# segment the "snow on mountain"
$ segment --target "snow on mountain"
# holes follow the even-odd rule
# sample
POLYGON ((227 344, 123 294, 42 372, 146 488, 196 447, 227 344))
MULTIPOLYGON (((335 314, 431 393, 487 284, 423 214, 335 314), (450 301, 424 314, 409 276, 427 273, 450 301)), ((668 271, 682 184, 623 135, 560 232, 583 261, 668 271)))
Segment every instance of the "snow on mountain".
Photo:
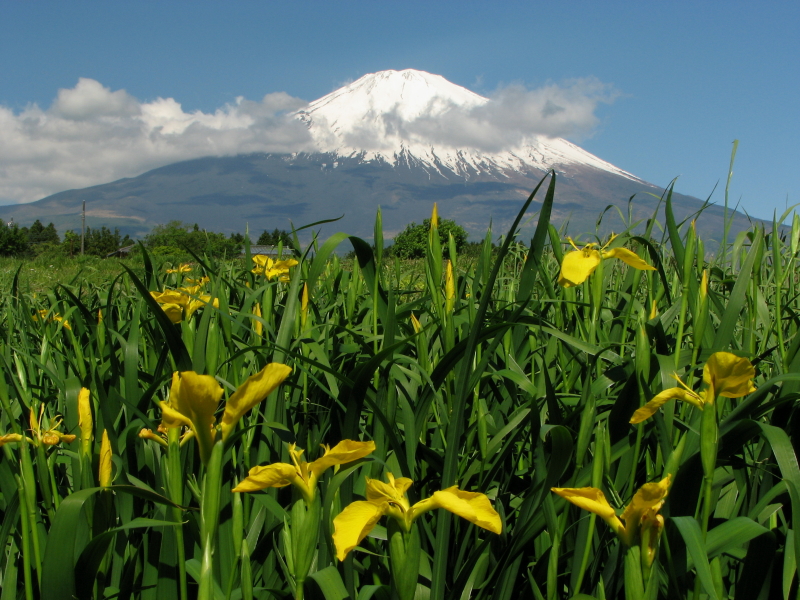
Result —
POLYGON ((401 71, 389 70, 367 75, 315 101, 296 113, 296 117, 305 123, 317 148, 322 152, 334 153, 342 157, 357 157, 364 161, 381 160, 396 166, 404 164, 418 166, 447 176, 447 171, 466 179, 478 174, 491 174, 499 176, 553 168, 569 175, 572 167, 589 166, 639 182, 639 178, 593 155, 564 139, 541 136, 528 137, 514 147, 492 152, 433 140, 439 124, 443 122, 456 123, 459 117, 486 106, 493 101, 433 74, 409 69, 401 71))

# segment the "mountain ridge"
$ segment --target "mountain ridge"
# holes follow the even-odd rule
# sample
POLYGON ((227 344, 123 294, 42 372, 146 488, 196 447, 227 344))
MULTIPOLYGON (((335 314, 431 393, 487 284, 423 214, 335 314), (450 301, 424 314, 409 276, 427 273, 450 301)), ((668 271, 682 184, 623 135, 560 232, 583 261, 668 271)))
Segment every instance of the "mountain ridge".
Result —
MULTIPOLYGON (((159 167, 140 175, 82 189, 62 191, 32 203, 0 208, 0 215, 24 225, 36 219, 54 223, 59 231, 80 228, 81 204, 86 201, 86 224, 91 227, 119 227, 120 232, 141 237, 155 225, 176 219, 225 233, 281 229, 343 216, 339 222, 322 227, 323 236, 337 230, 371 239, 376 208, 381 205, 387 238, 391 237, 412 221, 420 222, 430 213, 432 202, 438 202, 441 216, 459 221, 474 238, 482 237, 491 222, 495 232, 505 232, 532 189, 553 168, 558 178, 552 221, 558 228, 568 223, 571 234, 625 230, 627 220, 644 221, 653 215, 663 189, 644 181, 562 139, 543 136, 520 135, 517 145, 497 152, 477 147, 483 138, 473 136, 475 144, 459 147, 432 143, 425 136, 432 126, 440 128, 431 135, 442 137, 445 127, 436 122, 461 118, 465 129, 496 121, 490 100, 434 75, 408 69, 367 75, 313 102, 288 117, 303 120, 319 151, 287 154, 255 153, 193 159, 159 167)), ((707 207, 698 221, 698 230, 711 238, 721 233, 722 207, 707 207)), ((702 201, 675 193, 673 199, 677 220, 686 219, 702 207, 702 201)), ((732 232, 748 227, 749 221, 738 213, 734 215, 732 232)), ((528 229, 535 223, 535 207, 528 216, 528 229)))

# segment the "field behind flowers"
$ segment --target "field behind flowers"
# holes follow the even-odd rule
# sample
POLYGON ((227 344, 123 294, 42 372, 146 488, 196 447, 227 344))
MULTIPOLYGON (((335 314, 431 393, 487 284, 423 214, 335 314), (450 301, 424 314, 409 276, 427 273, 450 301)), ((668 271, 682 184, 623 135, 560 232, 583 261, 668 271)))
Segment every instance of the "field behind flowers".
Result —
POLYGON ((526 203, 511 232, 489 232, 479 257, 464 260, 432 228, 425 260, 403 263, 384 256, 379 212, 374 245, 341 233, 311 245, 293 259, 215 263, 199 255, 187 266, 163 265, 145 253, 136 268, 120 263, 108 278, 78 273, 62 286, 31 287, 23 268, 8 277, 0 309, 0 441, 0 600, 94 598, 300 599, 633 598, 799 598, 797 563, 800 552, 800 415, 795 409, 800 393, 800 218, 787 228, 756 226, 721 245, 712 256, 689 222, 676 223, 665 195, 666 221, 651 220, 594 246, 572 245, 547 222, 558 189, 552 174, 530 196, 543 204, 533 240, 515 239, 526 203), (356 255, 345 265, 336 252, 356 255))

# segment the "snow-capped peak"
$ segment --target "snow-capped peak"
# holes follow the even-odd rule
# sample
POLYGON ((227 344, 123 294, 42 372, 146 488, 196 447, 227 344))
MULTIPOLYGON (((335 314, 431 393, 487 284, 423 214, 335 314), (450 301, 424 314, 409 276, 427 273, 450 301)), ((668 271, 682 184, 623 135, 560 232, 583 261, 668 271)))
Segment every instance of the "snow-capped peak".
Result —
POLYGON ((479 138, 483 124, 482 113, 492 101, 440 76, 417 70, 408 69, 400 71, 389 70, 367 75, 313 102, 295 115, 307 125, 315 145, 320 151, 336 153, 340 156, 360 156, 364 160, 381 160, 394 164, 411 160, 440 172, 445 169, 466 177, 470 171, 527 171, 531 169, 568 168, 572 165, 587 165, 632 179, 639 179, 563 139, 536 135, 517 140, 506 147, 491 149, 479 148, 459 136, 459 129, 478 129, 471 139, 479 138))

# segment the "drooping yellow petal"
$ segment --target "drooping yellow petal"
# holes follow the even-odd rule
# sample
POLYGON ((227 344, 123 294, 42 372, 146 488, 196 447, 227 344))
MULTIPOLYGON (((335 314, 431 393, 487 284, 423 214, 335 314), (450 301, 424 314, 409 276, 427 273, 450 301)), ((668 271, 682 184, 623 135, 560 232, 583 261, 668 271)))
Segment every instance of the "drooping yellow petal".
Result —
POLYGON ((413 313, 411 313, 411 317, 410 317, 414 331, 415 333, 419 333, 422 329, 421 323, 413 313))
POLYGON ((375 451, 376 447, 373 441, 362 442, 349 440, 343 440, 331 449, 327 450, 323 456, 309 464, 308 468, 318 481, 324 471, 333 466, 349 463, 364 457, 375 451))
POLYGON ((699 395, 690 390, 679 387, 675 387, 663 391, 657 395, 642 407, 635 411, 629 422, 632 424, 638 424, 653 416, 658 410, 662 406, 670 400, 677 399, 688 402, 692 404, 701 410, 704 408, 704 401, 699 395))
POLYGON ((5 434, 0 437, 0 447, 8 443, 18 442, 22 440, 22 435, 14 433, 5 434))
POLYGON ((138 432, 138 437, 142 439, 148 439, 156 442, 166 448, 168 445, 167 441, 161 436, 155 433, 149 429, 143 428, 138 432))
POLYGON ((168 404, 162 403, 162 424, 166 429, 188 424, 193 431, 199 443, 201 459, 206 462, 210 456, 214 440, 213 430, 214 424, 214 415, 219 404, 223 391, 219 384, 213 377, 206 375, 200 375, 191 371, 173 374, 172 386, 168 404))
POLYGON ((618 258, 630 266, 639 270, 656 270, 655 268, 647 263, 632 251, 625 248, 619 247, 602 253, 602 258, 618 258))
POLYGON ((265 466, 257 466, 250 469, 248 476, 233 489, 232 492, 252 492, 261 490, 270 487, 278 488, 287 486, 296 482, 298 475, 295 466, 287 463, 275 463, 265 466))
POLYGON ((756 390, 751 380, 755 377, 755 369, 749 360, 727 352, 716 352, 710 356, 704 367, 703 379, 713 390, 713 397, 718 395, 730 398, 736 398, 749 394, 756 390))
POLYGON ((185 306, 189 299, 185 294, 172 290, 166 290, 160 293, 156 292, 151 292, 151 294, 160 304, 176 304, 180 306, 185 306))
POLYGON ((276 261, 272 267, 274 270, 278 270, 284 272, 288 272, 289 268, 294 267, 300 263, 295 259, 286 259, 284 260, 276 261))
POLYGON ((161 425, 164 429, 168 429, 186 427, 194 427, 191 419, 180 412, 172 408, 169 403, 163 401, 159 403, 162 413, 161 425))
POLYGON ((649 511, 653 511, 657 512, 662 506, 669 491, 670 480, 670 476, 668 475, 659 482, 652 482, 644 484, 636 493, 624 511, 621 517, 625 524, 626 531, 629 536, 635 535, 638 531, 642 516, 649 511))
POLYGON ((358 545, 371 531, 390 506, 387 502, 376 503, 368 501, 356 501, 347 506, 334 520, 334 528, 333 539, 338 560, 343 561, 348 553, 358 545))
POLYGON ((104 428, 102 439, 99 460, 99 479, 100 487, 110 487, 112 482, 112 451, 107 432, 104 428))
POLYGON ((161 304, 161 308, 173 324, 179 324, 183 319, 183 308, 181 305, 173 303, 164 303, 166 304, 161 304))
POLYGON ((482 528, 497 534, 502 533, 502 526, 499 514, 494 510, 488 497, 484 494, 476 492, 469 492, 458 489, 458 485, 443 490, 435 492, 431 497, 416 504, 411 508, 411 518, 412 522, 420 513, 437 508, 442 508, 449 511, 482 528))
POLYGON ((553 492, 577 506, 595 514, 606 520, 612 519, 616 518, 616 512, 607 501, 603 493, 600 489, 592 487, 585 487, 583 488, 550 488, 553 492))
POLYGON ((291 372, 291 367, 278 363, 270 363, 258 373, 249 377, 227 401, 221 423, 222 437, 223 441, 227 438, 243 415, 273 392, 288 376, 291 372))
POLYGON ((600 263, 601 259, 601 255, 599 251, 593 248, 588 247, 581 250, 571 251, 564 255, 562 262, 558 283, 563 287, 574 287, 584 282, 594 271, 600 263))
POLYGON ((86 451, 89 449, 92 440, 93 430, 93 424, 90 397, 90 391, 86 388, 81 388, 78 397, 78 409, 79 421, 78 423, 81 434, 82 445, 86 451))

